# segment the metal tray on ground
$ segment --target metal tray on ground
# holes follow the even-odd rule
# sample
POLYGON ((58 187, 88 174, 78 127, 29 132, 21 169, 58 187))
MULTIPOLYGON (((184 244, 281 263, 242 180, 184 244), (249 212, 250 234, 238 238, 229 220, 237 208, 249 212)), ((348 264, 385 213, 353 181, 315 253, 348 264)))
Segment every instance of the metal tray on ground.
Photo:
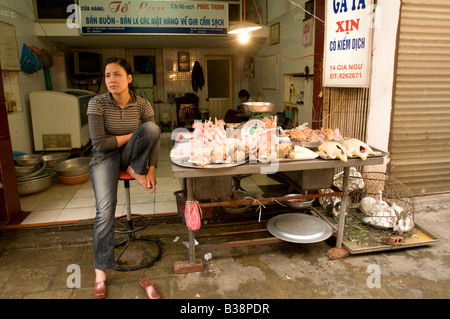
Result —
POLYGON ((378 244, 376 243, 369 245, 364 246, 360 245, 356 242, 353 242, 346 240, 343 241, 343 246, 352 254, 366 253, 371 252, 391 250, 423 246, 433 244, 438 242, 439 238, 433 234, 423 228, 419 225, 416 224, 411 232, 410 236, 404 238, 403 243, 399 245, 378 244))
MULTIPOLYGON (((345 237, 343 241, 343 246, 352 254, 368 253, 372 252, 392 250, 424 246, 434 244, 440 241, 439 237, 424 228, 416 223, 414 227, 410 234, 404 237, 403 243, 399 245, 392 245, 374 242, 372 243, 359 244, 358 242, 354 242, 347 240, 345 237)), ((325 212, 321 208, 313 207, 311 211, 319 216, 334 229, 337 230, 337 225, 332 224, 325 216, 325 212)))
POLYGON ((333 230, 331 226, 320 218, 310 215, 298 213, 289 213, 278 215, 270 219, 267 224, 267 230, 274 236, 285 241, 297 243, 314 243, 324 241, 332 235, 333 230))

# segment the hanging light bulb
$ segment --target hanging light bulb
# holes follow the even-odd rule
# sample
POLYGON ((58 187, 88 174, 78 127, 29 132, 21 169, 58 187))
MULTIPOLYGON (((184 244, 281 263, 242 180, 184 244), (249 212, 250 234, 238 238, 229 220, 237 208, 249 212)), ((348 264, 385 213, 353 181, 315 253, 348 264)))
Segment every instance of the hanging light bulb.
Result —
POLYGON ((246 17, 245 6, 245 0, 244 1, 244 21, 241 22, 235 26, 229 29, 231 30, 227 32, 229 33, 227 34, 237 34, 239 35, 239 39, 242 43, 246 43, 249 39, 249 35, 248 33, 262 28, 262 26, 252 22, 249 22, 245 21, 246 17))
POLYGON ((249 40, 249 36, 248 32, 244 29, 244 30, 240 32, 238 38, 241 43, 247 43, 249 40))

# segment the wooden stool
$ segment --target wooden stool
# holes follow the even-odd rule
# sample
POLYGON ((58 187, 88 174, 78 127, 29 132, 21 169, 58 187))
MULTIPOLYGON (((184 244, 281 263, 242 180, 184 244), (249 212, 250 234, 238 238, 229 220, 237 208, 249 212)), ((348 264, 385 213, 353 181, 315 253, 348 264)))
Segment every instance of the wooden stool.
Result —
POLYGON ((116 234, 126 234, 128 238, 115 244, 115 247, 124 246, 124 247, 116 259, 115 262, 114 270, 122 271, 135 270, 150 266, 161 257, 161 249, 158 243, 153 240, 136 237, 135 233, 144 229, 150 224, 150 218, 144 215, 136 214, 131 213, 130 181, 131 180, 135 179, 125 171, 120 171, 119 180, 123 180, 125 188, 126 210, 126 214, 115 219, 118 226, 114 231, 116 234), (133 266, 123 267, 117 266, 123 254, 132 243, 134 244, 144 252, 145 260, 137 265, 133 266), (139 242, 145 242, 150 244, 156 248, 156 253, 147 251, 139 242))

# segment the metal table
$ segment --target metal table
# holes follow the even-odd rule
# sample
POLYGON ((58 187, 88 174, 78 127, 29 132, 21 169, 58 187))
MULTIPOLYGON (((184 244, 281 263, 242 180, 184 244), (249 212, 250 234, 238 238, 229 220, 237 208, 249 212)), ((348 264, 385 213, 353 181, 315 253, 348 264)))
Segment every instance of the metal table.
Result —
MULTIPOLYGON (((208 177, 229 175, 242 174, 270 174, 278 172, 299 171, 314 170, 336 168, 343 168, 343 185, 342 196, 336 243, 336 250, 342 250, 342 246, 345 222, 345 208, 347 204, 348 196, 348 184, 350 167, 385 164, 386 155, 370 157, 365 161, 358 158, 348 159, 347 163, 340 160, 330 160, 318 158, 311 160, 285 161, 282 160, 266 164, 259 163, 246 163, 238 166, 218 168, 187 168, 172 163, 172 173, 174 178, 181 178, 186 179, 187 202, 194 200, 193 195, 193 178, 200 177, 208 177)), ((198 265, 199 261, 195 257, 195 233, 188 229, 189 241, 189 260, 185 262, 182 272, 190 272, 189 266, 193 266, 191 271, 197 271, 202 267, 198 265)))

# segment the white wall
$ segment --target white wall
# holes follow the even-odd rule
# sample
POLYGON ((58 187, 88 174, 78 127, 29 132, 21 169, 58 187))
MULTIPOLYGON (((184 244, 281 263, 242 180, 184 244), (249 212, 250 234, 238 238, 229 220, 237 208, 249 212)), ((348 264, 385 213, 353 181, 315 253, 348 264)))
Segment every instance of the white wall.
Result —
MULTIPOLYGON (((394 80, 394 73, 396 45, 397 33, 400 9, 400 0, 394 0, 390 1, 379 1, 376 7, 376 11, 373 36, 373 44, 372 69, 370 89, 369 111, 367 129, 367 143, 383 150, 388 150, 390 126, 391 124, 392 99, 394 80)), ((385 167, 378 167, 373 170, 385 170, 385 167)))
MULTIPOLYGON (((283 74, 303 73, 305 70, 305 65, 309 67, 310 73, 314 72, 314 40, 309 45, 303 45, 303 21, 305 14, 303 10, 287 1, 268 0, 268 8, 270 12, 267 23, 268 29, 275 23, 280 22, 280 43, 272 46, 264 36, 262 40, 264 41, 261 49, 255 59, 256 69, 255 78, 251 80, 251 88, 250 93, 255 97, 259 96, 263 97, 265 101, 275 103, 277 112, 282 112, 284 109, 283 88, 283 74), (274 54, 277 58, 278 63, 277 70, 278 89, 267 89, 263 87, 262 78, 263 61, 265 57, 273 56, 274 54)), ((312 109, 312 78, 308 81, 305 80, 303 89, 305 92, 305 105, 299 108, 298 120, 300 125, 305 121, 311 125, 312 109)), ((305 0, 296 0, 294 2, 304 7, 305 0)), ((268 30, 266 36, 271 36, 268 30)), ((296 88, 297 93, 301 88, 296 88)), ((289 86, 289 82, 285 85, 289 86)))

